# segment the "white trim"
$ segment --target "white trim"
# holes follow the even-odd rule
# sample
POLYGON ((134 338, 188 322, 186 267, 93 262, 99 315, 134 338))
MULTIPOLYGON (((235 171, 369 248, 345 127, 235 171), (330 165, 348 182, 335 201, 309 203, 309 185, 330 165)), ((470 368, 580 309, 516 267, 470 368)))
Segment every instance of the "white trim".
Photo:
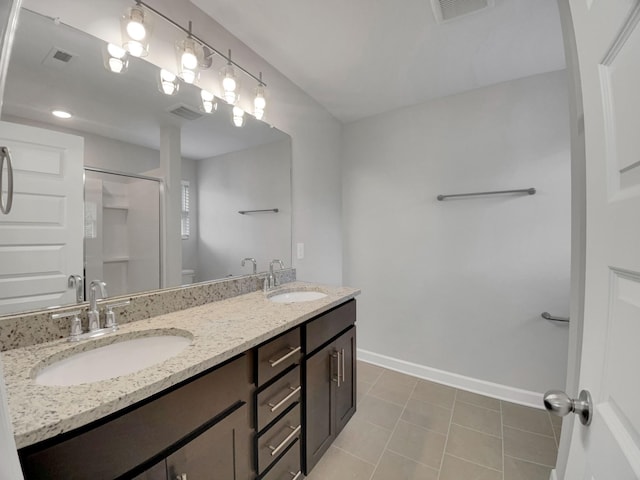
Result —
POLYGON ((552 469, 550 473, 550 479, 548 480, 557 480, 558 477, 557 476, 556 469, 552 469))
POLYGON ((543 393, 530 391, 486 381, 417 364, 379 354, 361 349, 357 349, 357 359, 392 370, 453 387, 522 405, 543 409, 542 399, 543 393))

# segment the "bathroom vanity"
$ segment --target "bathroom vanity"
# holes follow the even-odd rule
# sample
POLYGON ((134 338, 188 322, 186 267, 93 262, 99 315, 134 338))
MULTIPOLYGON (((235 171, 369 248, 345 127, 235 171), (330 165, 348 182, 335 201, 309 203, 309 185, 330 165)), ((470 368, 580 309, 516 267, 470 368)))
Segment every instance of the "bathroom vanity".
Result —
POLYGON ((357 289, 321 287, 298 283, 285 285, 279 292, 297 289, 321 291, 326 297, 301 303, 277 304, 260 291, 124 325, 113 339, 143 336, 147 333, 187 331, 193 336, 192 344, 183 352, 166 361, 136 373, 94 383, 61 387, 37 385, 33 379, 34 374, 52 355, 57 358, 71 347, 64 340, 3 352, 17 444, 25 478, 99 478, 174 479, 205 478, 224 479, 297 479, 312 469, 356 409, 355 329, 357 289))

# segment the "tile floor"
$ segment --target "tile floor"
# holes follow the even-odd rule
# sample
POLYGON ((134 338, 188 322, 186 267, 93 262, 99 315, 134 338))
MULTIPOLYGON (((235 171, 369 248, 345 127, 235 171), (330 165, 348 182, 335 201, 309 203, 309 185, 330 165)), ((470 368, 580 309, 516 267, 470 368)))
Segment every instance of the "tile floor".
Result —
POLYGON ((357 412, 309 476, 307 480, 548 480, 550 471, 555 464, 562 419, 550 416, 547 412, 502 401, 412 377, 358 361, 358 407, 357 412))

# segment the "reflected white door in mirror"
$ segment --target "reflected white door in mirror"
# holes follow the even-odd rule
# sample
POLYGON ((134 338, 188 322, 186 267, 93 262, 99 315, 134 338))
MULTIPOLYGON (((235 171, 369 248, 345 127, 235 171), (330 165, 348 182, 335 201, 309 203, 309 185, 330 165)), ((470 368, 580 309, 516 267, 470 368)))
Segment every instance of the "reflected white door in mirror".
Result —
POLYGON ((82 187, 83 165, 83 139, 80 137, 27 126, 0 122, 0 143, 9 147, 13 154, 15 202, 11 213, 0 217, 0 264, 2 268, 0 283, 0 314, 71 303, 76 302, 76 291, 68 288, 68 276, 83 273, 83 194, 82 187))

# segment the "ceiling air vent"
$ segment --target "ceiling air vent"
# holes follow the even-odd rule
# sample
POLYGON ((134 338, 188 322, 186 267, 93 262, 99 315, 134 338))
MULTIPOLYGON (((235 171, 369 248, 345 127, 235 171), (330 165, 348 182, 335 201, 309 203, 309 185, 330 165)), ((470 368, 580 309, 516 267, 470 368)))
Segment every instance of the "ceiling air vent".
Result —
POLYGON ((183 105, 179 105, 179 106, 171 108, 168 112, 190 121, 195 120, 202 117, 202 114, 191 109, 183 105))
POLYGON ((76 59, 76 54, 70 52, 56 47, 53 47, 46 55, 42 62, 45 65, 57 68, 65 67, 76 59))
POLYGON ((468 15, 494 6, 494 0, 431 0, 436 20, 439 23, 445 23, 460 17, 468 15))

